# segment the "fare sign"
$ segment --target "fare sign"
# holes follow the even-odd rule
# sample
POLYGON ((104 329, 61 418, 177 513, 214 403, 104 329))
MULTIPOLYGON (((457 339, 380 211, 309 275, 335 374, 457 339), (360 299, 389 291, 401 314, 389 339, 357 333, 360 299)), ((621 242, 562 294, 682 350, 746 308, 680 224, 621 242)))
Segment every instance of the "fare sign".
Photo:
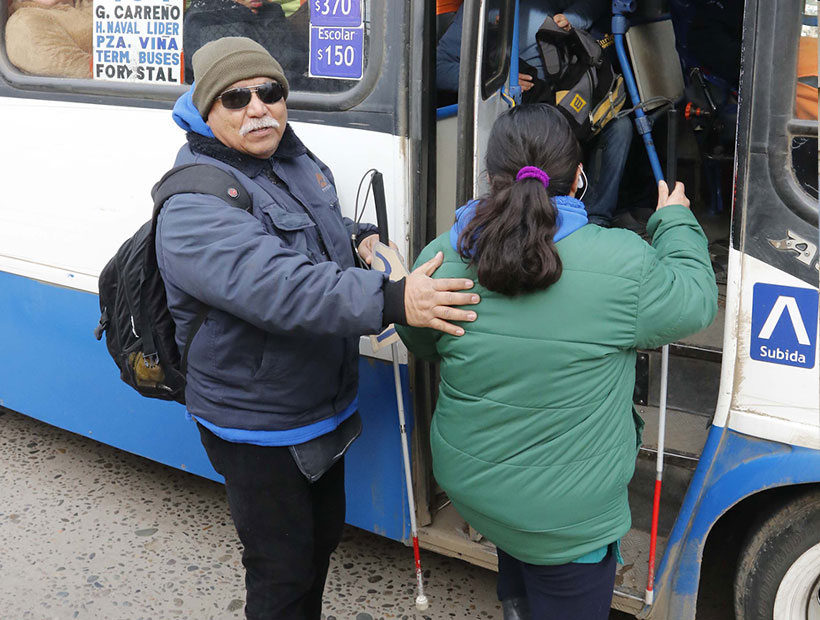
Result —
POLYGON ((310 20, 312 25, 319 26, 359 27, 362 23, 361 0, 310 0, 311 15, 310 20))
POLYGON ((316 77, 359 80, 363 77, 364 31, 361 0, 310 0, 311 27, 310 32, 310 53, 309 76, 316 77))

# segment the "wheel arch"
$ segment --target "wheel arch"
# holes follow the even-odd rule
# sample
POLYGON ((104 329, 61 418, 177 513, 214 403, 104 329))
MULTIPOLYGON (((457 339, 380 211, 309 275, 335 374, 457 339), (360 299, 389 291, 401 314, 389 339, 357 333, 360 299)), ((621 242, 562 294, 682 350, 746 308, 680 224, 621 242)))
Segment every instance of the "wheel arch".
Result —
POLYGON ((695 620, 705 547, 709 539, 721 531, 715 529, 719 523, 729 524, 744 513, 758 512, 768 503, 783 497, 785 502, 791 496, 811 487, 820 486, 820 451, 778 443, 741 434, 728 428, 712 427, 699 464, 669 538, 665 554, 656 579, 657 601, 653 608, 643 610, 641 617, 695 620))
POLYGON ((704 544, 697 597, 697 609, 719 607, 731 610, 735 572, 745 543, 762 518, 769 516, 785 505, 790 503, 807 494, 820 492, 820 482, 804 482, 769 488, 745 497, 727 510, 713 525, 708 534, 704 544), (723 572, 723 579, 718 576, 719 572, 723 572), (710 570, 713 566, 715 574, 710 570))

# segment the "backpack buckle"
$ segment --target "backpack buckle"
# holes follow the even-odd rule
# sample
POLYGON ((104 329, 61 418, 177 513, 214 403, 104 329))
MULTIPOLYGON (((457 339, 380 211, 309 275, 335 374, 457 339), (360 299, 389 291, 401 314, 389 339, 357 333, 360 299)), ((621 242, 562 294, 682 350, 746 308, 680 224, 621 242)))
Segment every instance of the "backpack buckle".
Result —
POLYGON ((94 330, 94 335, 97 341, 100 341, 102 337, 104 331, 107 329, 109 320, 107 309, 107 307, 102 311, 98 326, 94 330))

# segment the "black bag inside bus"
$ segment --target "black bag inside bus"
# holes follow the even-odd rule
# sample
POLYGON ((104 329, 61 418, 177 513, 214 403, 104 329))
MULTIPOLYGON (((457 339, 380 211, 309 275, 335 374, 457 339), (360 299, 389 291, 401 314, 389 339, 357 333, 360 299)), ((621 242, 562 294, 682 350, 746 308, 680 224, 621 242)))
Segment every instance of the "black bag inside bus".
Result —
POLYGON ((597 134, 622 108, 626 100, 626 95, 623 77, 615 72, 612 62, 604 48, 613 45, 612 35, 608 35, 599 42, 590 32, 576 28, 566 31, 556 25, 552 17, 548 17, 540 27, 536 35, 539 52, 545 68, 546 80, 538 95, 538 100, 556 105, 568 119, 579 140, 584 141, 597 134))
POLYGON ((185 403, 185 379, 188 351, 194 337, 210 309, 203 304, 191 329, 181 358, 175 340, 175 325, 168 309, 165 288, 157 265, 155 243, 157 218, 165 201, 177 193, 197 193, 217 196, 233 207, 251 211, 250 197, 234 176, 223 170, 207 164, 190 164, 173 168, 151 189, 154 202, 153 217, 125 242, 104 268, 99 276, 100 320, 94 332, 98 341, 105 331, 107 348, 120 370, 120 378, 143 396, 185 403))

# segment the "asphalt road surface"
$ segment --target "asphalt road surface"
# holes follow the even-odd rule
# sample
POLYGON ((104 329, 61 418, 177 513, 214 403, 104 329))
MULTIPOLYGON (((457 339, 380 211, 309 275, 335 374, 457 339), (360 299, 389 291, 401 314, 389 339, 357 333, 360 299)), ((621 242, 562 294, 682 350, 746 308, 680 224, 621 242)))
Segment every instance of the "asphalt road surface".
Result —
MULTIPOLYGON (((164 620, 185 619, 208 620, 243 618, 243 577, 238 543, 221 485, 144 459, 11 412, 0 413, 0 620, 164 620)), ((495 594, 495 574, 460 561, 422 551, 430 609, 422 614, 414 608, 415 590, 412 550, 403 545, 349 526, 331 564, 323 614, 326 620, 408 620, 469 619, 502 620, 495 594)), ((630 620, 632 616, 613 612, 611 619, 630 620)))

